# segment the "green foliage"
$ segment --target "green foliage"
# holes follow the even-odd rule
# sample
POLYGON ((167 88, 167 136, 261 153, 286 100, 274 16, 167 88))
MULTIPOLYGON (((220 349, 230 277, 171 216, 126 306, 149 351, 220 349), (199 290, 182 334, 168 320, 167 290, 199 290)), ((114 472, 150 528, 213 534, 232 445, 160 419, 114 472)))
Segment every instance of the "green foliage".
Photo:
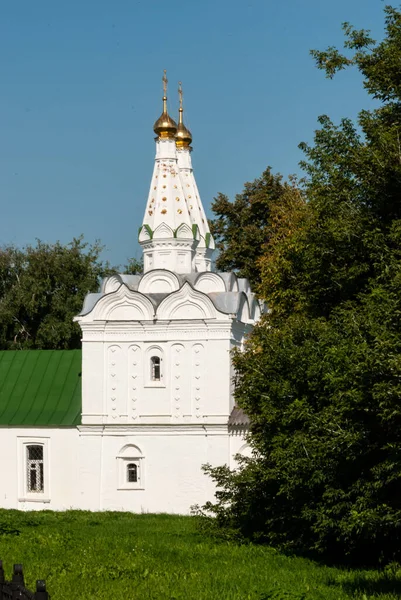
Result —
POLYGON ((219 486, 216 503, 204 506, 205 513, 215 515, 217 525, 251 540, 266 542, 288 551, 311 552, 335 559, 374 564, 401 560, 401 197, 401 87, 400 83, 401 45, 401 11, 386 7, 386 38, 376 45, 365 31, 357 31, 345 24, 346 48, 355 54, 349 59, 333 48, 312 54, 329 76, 345 66, 355 65, 364 77, 365 89, 382 103, 378 109, 360 112, 358 125, 345 118, 337 126, 326 116, 320 118, 313 146, 301 145, 305 153, 303 192, 298 198, 281 195, 270 206, 269 234, 258 262, 261 276, 260 291, 271 309, 251 335, 244 353, 235 355, 237 402, 251 418, 251 442, 255 456, 243 462, 237 473, 222 467, 207 470, 219 486))
POLYGON ((102 248, 99 244, 88 245, 79 237, 66 246, 59 243, 49 244, 38 241, 36 246, 28 246, 22 250, 11 246, 6 246, 0 249, 0 349, 71 349, 80 347, 80 328, 72 319, 81 311, 84 298, 88 292, 97 290, 100 278, 111 272, 110 266, 99 259, 102 248))
POLYGON ((245 354, 236 354, 235 362, 238 372, 237 399, 252 419, 252 442, 259 458, 250 461, 236 474, 213 470, 213 474, 220 487, 216 512, 221 524, 232 529, 238 526, 245 537, 270 543, 292 551, 309 551, 331 555, 336 561, 346 557, 364 562, 399 559, 399 529, 401 521, 401 409, 399 404, 401 373, 400 288, 397 284, 392 294, 377 287, 359 303, 343 306, 334 311, 330 319, 294 315, 276 327, 257 327, 245 354))
POLYGON ((143 260, 141 259, 139 260, 133 257, 129 259, 128 260, 127 264, 122 267, 122 273, 134 275, 143 273, 143 260))
POLYGON ((248 278, 251 284, 259 283, 260 279, 260 269, 257 261, 262 254, 263 245, 268 241, 270 205, 275 201, 288 189, 289 185, 282 182, 282 177, 278 175, 273 175, 269 167, 264 172, 261 177, 250 183, 245 183, 243 193, 236 195, 235 202, 231 202, 226 195, 220 193, 214 200, 212 208, 217 217, 210 222, 211 231, 214 237, 219 254, 216 263, 218 270, 225 271, 236 271, 239 276, 248 278))
POLYGON ((388 4, 385 8, 386 37, 383 42, 376 44, 367 31, 363 30, 356 30, 348 23, 343 23, 343 28, 346 38, 345 49, 355 51, 354 55, 348 58, 333 47, 329 47, 326 51, 311 50, 311 54, 315 59, 318 67, 326 72, 327 76, 331 78, 339 71, 349 66, 355 65, 360 71, 364 77, 364 86, 373 97, 385 102, 392 101, 398 103, 401 96, 401 83, 399 75, 399 56, 401 52, 401 12, 388 4))
POLYGON ((319 565, 307 560, 283 555, 268 547, 215 541, 196 532, 196 522, 190 517, 159 515, 138 515, 112 512, 92 513, 82 511, 52 512, 48 511, 22 512, 11 510, 0 510, 0 523, 6 523, 20 531, 19 535, 0 536, 0 555, 9 579, 13 563, 23 563, 27 587, 32 589, 37 578, 44 578, 51 597, 60 600, 116 599, 149 600, 214 600, 219 599, 242 600, 340 600, 370 598, 380 600, 394 600, 399 597, 401 582, 399 566, 395 564, 385 572, 337 569, 319 565))
POLYGON ((270 207, 268 230, 268 240, 262 249, 262 254, 258 261, 258 266, 260 270, 260 282, 256 289, 260 297, 269 301, 270 315, 284 314, 301 310, 307 301, 303 285, 304 281, 299 272, 303 269, 303 257, 300 250, 306 250, 305 239, 306 231, 311 230, 311 222, 314 216, 303 194, 294 186, 286 190, 270 207))

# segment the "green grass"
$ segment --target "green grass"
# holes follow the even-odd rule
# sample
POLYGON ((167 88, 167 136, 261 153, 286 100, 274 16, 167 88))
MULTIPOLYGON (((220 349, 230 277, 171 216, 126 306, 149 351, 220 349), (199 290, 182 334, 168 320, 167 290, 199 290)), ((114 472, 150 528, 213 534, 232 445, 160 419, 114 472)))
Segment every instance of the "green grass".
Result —
POLYGON ((401 597, 401 574, 394 569, 386 572, 348 570, 322 566, 305 559, 285 556, 270 548, 254 546, 239 546, 232 543, 219 543, 204 537, 197 531, 194 518, 164 515, 136 515, 128 513, 92 513, 77 511, 60 512, 25 512, 0 510, 0 558, 4 561, 7 579, 11 577, 12 563, 23 562, 26 584, 33 589, 35 579, 44 578, 53 600, 105 599, 122 600, 172 599, 199 600, 219 599, 242 600, 264 600, 270 598, 278 600, 318 600, 369 599, 394 600, 401 597))

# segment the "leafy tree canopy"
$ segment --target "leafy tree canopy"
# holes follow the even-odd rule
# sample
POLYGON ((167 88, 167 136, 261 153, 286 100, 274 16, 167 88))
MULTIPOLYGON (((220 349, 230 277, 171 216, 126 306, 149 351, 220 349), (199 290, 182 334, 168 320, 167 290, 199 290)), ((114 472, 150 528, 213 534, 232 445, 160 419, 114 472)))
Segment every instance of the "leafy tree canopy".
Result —
MULTIPOLYGON (((13 246, 0 247, 0 349, 71 349, 80 347, 81 332, 79 326, 73 322, 73 317, 80 313, 85 295, 89 292, 97 290, 101 278, 117 270, 99 258, 103 247, 98 243, 90 245, 79 238, 66 245, 58 243, 48 244, 38 241, 35 245, 20 249, 13 246)), ((126 272, 135 273, 141 266, 139 262, 132 259, 125 268, 126 272)))
POLYGON ((236 271, 239 276, 247 278, 253 285, 260 282, 260 267, 258 261, 262 253, 263 247, 269 237, 269 221, 271 205, 283 195, 290 192, 292 186, 287 183, 283 183, 281 175, 273 175, 269 166, 260 177, 250 183, 245 183, 243 192, 236 195, 234 203, 230 201, 226 195, 220 193, 214 200, 212 209, 217 217, 210 222, 211 231, 215 239, 217 249, 219 253, 216 263, 217 269, 221 271, 236 271))
POLYGON ((250 439, 255 457, 242 461, 242 468, 233 474, 226 468, 208 469, 220 487, 215 505, 207 505, 222 526, 230 527, 253 540, 262 540, 290 550, 313 551, 333 558, 369 562, 400 560, 401 522, 401 207, 401 121, 401 11, 385 7, 386 35, 381 43, 373 42, 368 33, 344 24, 346 57, 335 48, 312 52, 318 66, 331 78, 339 69, 354 66, 363 74, 366 91, 380 102, 375 110, 360 112, 357 125, 345 118, 336 126, 327 116, 321 117, 313 145, 301 144, 305 154, 303 196, 280 196, 270 209, 270 231, 259 258, 261 293, 271 308, 249 338, 245 352, 234 357, 237 374, 236 399, 252 419, 250 439))

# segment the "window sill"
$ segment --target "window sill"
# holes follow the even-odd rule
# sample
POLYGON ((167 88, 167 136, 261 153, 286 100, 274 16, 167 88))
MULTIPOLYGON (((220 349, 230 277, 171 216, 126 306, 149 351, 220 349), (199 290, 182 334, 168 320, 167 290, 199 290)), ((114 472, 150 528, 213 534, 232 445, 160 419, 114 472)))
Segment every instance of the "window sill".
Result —
POLYGON ((36 496, 27 496, 18 498, 18 502, 33 502, 50 503, 51 501, 49 497, 42 497, 38 496, 34 495, 36 496))
POLYGON ((144 385, 144 388, 166 388, 166 384, 164 384, 164 382, 157 382, 153 383, 148 383, 144 385))
POLYGON ((142 490, 142 492, 145 488, 142 486, 138 486, 133 487, 129 486, 120 486, 116 489, 119 491, 131 491, 142 490))

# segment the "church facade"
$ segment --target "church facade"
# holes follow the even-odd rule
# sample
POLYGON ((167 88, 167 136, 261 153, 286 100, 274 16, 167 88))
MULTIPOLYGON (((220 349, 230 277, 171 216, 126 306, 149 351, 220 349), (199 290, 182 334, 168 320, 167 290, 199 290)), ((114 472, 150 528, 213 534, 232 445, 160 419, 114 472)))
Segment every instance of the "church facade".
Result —
POLYGON ((260 307, 246 280, 237 278, 233 273, 212 272, 213 241, 195 180, 191 160, 191 134, 184 124, 181 93, 178 125, 167 112, 167 81, 164 76, 163 113, 153 126, 157 136, 155 164, 139 238, 144 257, 144 273, 140 275, 114 275, 103 280, 98 292, 87 295, 81 313, 75 318, 82 330, 82 352, 2 353, 0 360, 0 453, 10 459, 1 463, 0 505, 7 508, 52 509, 124 510, 138 512, 188 513, 192 504, 201 504, 213 498, 214 485, 201 469, 203 464, 234 466, 235 454, 248 452, 245 438, 247 419, 234 405, 231 354, 233 348, 241 348, 247 335, 260 316, 260 307), (25 360, 36 363, 28 368, 21 356, 29 354, 25 360), (23 385, 7 385, 14 378, 23 385))

